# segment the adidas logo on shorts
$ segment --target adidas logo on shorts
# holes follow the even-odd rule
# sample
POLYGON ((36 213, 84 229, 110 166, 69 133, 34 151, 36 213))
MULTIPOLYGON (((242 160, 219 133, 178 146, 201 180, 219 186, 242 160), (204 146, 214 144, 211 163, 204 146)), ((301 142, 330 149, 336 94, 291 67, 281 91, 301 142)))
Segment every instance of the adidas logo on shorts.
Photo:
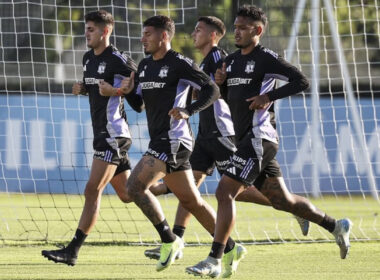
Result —
POLYGON ((232 168, 228 168, 227 171, 232 174, 235 175, 236 175, 236 168, 234 167, 230 167, 232 168))

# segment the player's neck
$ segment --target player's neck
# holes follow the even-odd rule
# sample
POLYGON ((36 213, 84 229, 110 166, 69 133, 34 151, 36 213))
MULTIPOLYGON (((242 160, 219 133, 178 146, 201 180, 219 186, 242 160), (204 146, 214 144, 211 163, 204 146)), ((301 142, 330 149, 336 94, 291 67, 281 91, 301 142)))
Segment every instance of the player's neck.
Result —
POLYGON ((252 52, 255 47, 259 44, 259 41, 254 41, 254 42, 245 48, 243 48, 241 49, 241 53, 242 55, 246 55, 252 52))
POLYGON ((106 40, 105 42, 100 44, 98 47, 94 48, 93 47, 94 53, 95 55, 99 55, 102 54, 105 49, 110 45, 110 44, 108 39, 108 43, 106 40))
POLYGON ((198 50, 202 53, 203 57, 206 57, 211 50, 212 48, 217 46, 217 43, 211 42, 210 43, 206 45, 200 49, 198 50))
POLYGON ((153 60, 159 60, 165 57, 166 53, 171 49, 171 47, 170 43, 166 44, 163 44, 161 48, 160 48, 154 53, 152 55, 153 60))

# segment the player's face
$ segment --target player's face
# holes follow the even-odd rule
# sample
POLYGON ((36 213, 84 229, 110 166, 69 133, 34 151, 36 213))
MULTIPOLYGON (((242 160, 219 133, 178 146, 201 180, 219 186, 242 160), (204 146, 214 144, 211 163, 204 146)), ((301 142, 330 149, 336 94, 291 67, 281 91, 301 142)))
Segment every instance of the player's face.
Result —
POLYGON ((91 21, 88 21, 86 24, 85 34, 87 45, 87 47, 95 49, 101 44, 101 42, 103 39, 104 28, 102 28, 91 21))
POLYGON ((200 49, 201 49, 206 45, 210 43, 211 35, 211 31, 207 24, 201 21, 197 23, 194 30, 191 35, 193 39, 194 45, 195 48, 200 49))
POLYGON ((246 17, 237 16, 235 20, 234 25, 235 46, 239 48, 246 48, 254 44, 254 36, 256 35, 255 31, 255 27, 253 23, 253 21, 246 17))
POLYGON ((155 28, 151 26, 147 26, 145 27, 144 27, 142 36, 141 41, 142 42, 145 54, 153 54, 157 52, 164 43, 163 40, 163 31, 155 28))

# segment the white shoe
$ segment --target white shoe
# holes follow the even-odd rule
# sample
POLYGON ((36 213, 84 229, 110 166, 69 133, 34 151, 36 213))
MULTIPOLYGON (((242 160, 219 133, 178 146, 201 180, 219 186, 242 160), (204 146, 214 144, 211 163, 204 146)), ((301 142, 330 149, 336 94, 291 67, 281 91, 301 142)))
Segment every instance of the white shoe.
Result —
POLYGON ((352 227, 352 223, 349 219, 345 218, 344 219, 338 220, 336 223, 335 230, 331 233, 334 235, 336 242, 340 249, 340 255, 342 259, 345 259, 348 253, 349 253, 350 245, 349 234, 350 236, 350 231, 352 227))
MULTIPOLYGON (((152 259, 159 260, 160 258, 160 253, 161 245, 152 249, 148 249, 144 251, 144 255, 149 258, 152 259)), ((178 259, 182 259, 183 257, 183 251, 181 250, 179 250, 175 258, 176 260, 178 259)))
POLYGON ((306 236, 308 235, 310 226, 310 222, 307 220, 298 216, 294 215, 294 217, 297 221, 301 229, 303 235, 306 236))
POLYGON ((193 275, 202 277, 204 276, 208 276, 212 278, 217 278, 220 276, 222 268, 221 265, 221 259, 217 259, 209 256, 206 259, 193 266, 189 267, 186 268, 186 272, 193 275))
POLYGON ((156 266, 156 271, 161 271, 167 268, 172 264, 173 264, 178 253, 178 251, 182 251, 184 247, 183 241, 180 237, 176 236, 176 238, 173 242, 169 243, 162 243, 160 250, 160 258, 156 266))
POLYGON ((247 253, 247 250, 240 244, 236 243, 233 249, 229 252, 225 254, 224 255, 222 259, 223 264, 225 271, 223 275, 221 276, 224 278, 229 278, 236 273, 237 268, 240 261, 244 258, 247 253))

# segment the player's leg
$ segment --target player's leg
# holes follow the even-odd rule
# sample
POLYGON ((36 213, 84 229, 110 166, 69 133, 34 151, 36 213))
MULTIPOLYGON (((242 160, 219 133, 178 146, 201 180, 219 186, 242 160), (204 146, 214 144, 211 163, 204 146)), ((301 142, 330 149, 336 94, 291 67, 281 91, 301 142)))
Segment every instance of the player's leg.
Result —
POLYGON ((167 187, 165 183, 161 182, 157 182, 152 185, 151 185, 149 189, 150 189, 151 193, 155 195, 156 196, 164 195, 165 194, 169 194, 170 192, 170 191, 167 187))
POLYGON ((98 159, 94 159, 92 166, 89 180, 86 185, 85 192, 84 190, 85 202, 84 207, 81 216, 78 228, 84 232, 82 233, 89 234, 91 230, 95 224, 99 214, 101 198, 102 193, 107 184, 110 182, 114 175, 117 166, 98 159))
MULTIPOLYGON (((235 197, 244 190, 244 185, 240 182, 228 176, 223 175, 218 185, 216 196, 218 203, 217 217, 218 217, 215 229, 214 241, 213 241, 211 250, 209 255, 206 259, 191 267, 186 268, 186 272, 196 275, 203 276, 218 277, 221 272, 222 257, 225 250, 226 245, 235 223, 236 212, 235 205, 235 197)), ((243 251, 239 257, 239 261, 243 258, 246 252, 243 246, 233 246, 236 250, 241 247, 243 251)), ((238 262, 233 266, 237 266, 238 262)))
MULTIPOLYGON (((231 233, 235 223, 236 214, 235 199, 246 187, 254 185, 255 180, 257 179, 270 160, 272 160, 276 154, 278 146, 273 143, 275 149, 271 150, 265 149, 264 144, 264 140, 247 135, 239 144, 236 152, 231 158, 231 162, 220 180, 216 193, 216 197, 218 202, 217 221, 214 239, 211 250, 206 260, 186 269, 188 273, 201 276, 209 276, 216 277, 221 269, 221 261, 227 240, 231 233)), ((247 251, 243 250, 235 257, 231 258, 232 262, 231 268, 224 277, 228 277, 236 272, 236 268, 239 262, 244 256, 247 251)))
POLYGON ((99 214, 101 198, 102 193, 105 187, 111 180, 114 175, 117 166, 99 159, 94 158, 89 179, 86 185, 84 194, 85 196, 85 202, 77 230, 73 239, 68 245, 68 246, 60 250, 42 251, 42 255, 55 262, 65 263, 69 265, 75 265, 79 250, 87 236, 95 224, 99 214))
POLYGON ((209 204, 203 200, 196 185, 195 184, 193 175, 191 170, 189 169, 187 170, 179 171, 168 174, 164 179, 165 183, 173 193, 179 200, 180 204, 180 209, 183 220, 178 220, 178 223, 185 225, 191 214, 194 215, 197 219, 210 234, 214 234, 215 225, 215 221, 216 217, 215 212, 209 204), (192 214, 187 213, 189 212, 192 214))
MULTIPOLYGON (((215 167, 215 158, 214 153, 217 148, 218 143, 216 138, 208 139, 204 139, 198 136, 195 142, 194 148, 189 159, 193 173, 196 188, 199 188, 207 176, 211 176, 215 167)), ((185 229, 189 222, 191 218, 191 213, 184 207, 179 202, 177 209, 173 230, 178 236, 183 237, 185 229)), ((231 153, 228 153, 224 159, 228 160, 231 153)), ((220 154, 225 153, 225 149, 223 146, 223 150, 220 154)), ((220 142, 218 146, 221 146, 220 142)))
MULTIPOLYGON (((192 214, 181 205, 181 203, 178 203, 173 229, 173 233, 181 238, 183 238, 184 233, 187 226, 190 221, 192 214)), ((148 249, 144 251, 144 255, 149 258, 154 259, 160 259, 160 246, 159 246, 152 249, 148 249)), ((198 189, 206 177, 206 174, 200 171, 193 171, 195 182, 198 189)), ((183 252, 180 250, 176 256, 176 259, 179 259, 183 257, 183 252)), ((152 189, 156 190, 161 188, 161 186, 157 186, 149 189, 152 191, 152 189)), ((162 184, 166 188, 167 188, 166 184, 162 184)))
POLYGON ((182 250, 183 244, 182 240, 172 232, 166 220, 160 204, 156 197, 150 192, 149 187, 156 182, 165 176, 167 171, 167 167, 165 162, 150 155, 145 155, 143 157, 132 171, 127 184, 128 194, 151 222, 153 224, 160 236, 162 243, 159 262, 157 263, 156 270, 161 271, 169 267, 174 261, 176 255, 179 250, 182 250))
POLYGON ((115 175, 110 182, 113 187, 114 188, 116 193, 122 202, 127 203, 133 202, 133 201, 128 194, 127 187, 127 182, 131 172, 130 170, 126 170, 119 173, 115 173, 115 175))
MULTIPOLYGON (((185 229, 189 223, 192 215, 187 209, 183 207, 181 203, 179 203, 177 209, 174 223, 173 232, 175 233, 182 238, 184 234, 185 229)), ((199 189, 200 186, 204 181, 207 175, 207 174, 201 171, 195 170, 193 170, 193 174, 196 187, 199 189)))
POLYGON ((352 224, 349 219, 344 219, 337 221, 316 207, 307 199, 298 195, 290 194, 282 177, 268 177, 265 181, 261 189, 262 193, 270 200, 274 208, 280 210, 289 212, 295 215, 317 224, 324 228, 334 235, 336 241, 340 248, 340 254, 342 259, 346 258, 350 246, 349 235, 352 224))
POLYGON ((262 205, 267 206, 272 206, 272 205, 268 198, 261 193, 255 186, 251 186, 249 187, 248 187, 236 197, 236 201, 244 202, 248 202, 262 205))

